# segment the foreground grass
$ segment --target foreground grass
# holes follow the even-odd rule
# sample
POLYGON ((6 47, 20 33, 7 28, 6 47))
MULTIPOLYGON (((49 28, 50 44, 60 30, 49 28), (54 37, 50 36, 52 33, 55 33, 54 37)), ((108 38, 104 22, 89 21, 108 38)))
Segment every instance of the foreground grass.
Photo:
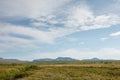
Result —
POLYGON ((22 64, 0 64, 0 80, 120 80, 120 62, 103 62, 105 63, 97 62, 84 62, 86 63, 80 62, 54 62, 48 63, 48 62, 46 63, 42 63, 22 64))
POLYGON ((67 67, 69 66, 55 67, 49 66, 47 67, 39 67, 42 68, 38 70, 40 71, 37 71, 32 75, 28 77, 21 79, 19 80, 120 80, 120 68, 115 68, 99 67, 83 67, 73 66, 67 67))
POLYGON ((37 69, 37 67, 33 65, 27 65, 23 64, 25 65, 21 64, 0 64, 0 80, 15 80, 21 78, 26 77, 31 74, 33 73, 31 72, 35 69, 37 69))

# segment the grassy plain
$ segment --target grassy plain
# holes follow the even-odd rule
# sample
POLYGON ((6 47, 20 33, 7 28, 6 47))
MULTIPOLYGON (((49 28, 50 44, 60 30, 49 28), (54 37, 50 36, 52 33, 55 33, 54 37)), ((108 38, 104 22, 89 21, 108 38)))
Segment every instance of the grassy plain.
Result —
POLYGON ((31 63, 0 63, 0 80, 120 80, 120 61, 62 61, 56 62, 56 61, 54 62, 47 62, 31 63))

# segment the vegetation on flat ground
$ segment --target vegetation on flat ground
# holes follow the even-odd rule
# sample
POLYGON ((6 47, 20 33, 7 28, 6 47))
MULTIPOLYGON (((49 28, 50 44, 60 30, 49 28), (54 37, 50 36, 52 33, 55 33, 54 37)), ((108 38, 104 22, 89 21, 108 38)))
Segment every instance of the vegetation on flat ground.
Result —
POLYGON ((23 64, 18 64, 12 63, 10 64, 6 63, 8 64, 0 64, 0 80, 14 80, 25 77, 30 76, 28 75, 32 74, 32 73, 36 68, 37 70, 37 66, 33 65, 31 65, 25 64, 27 65, 23 64))
POLYGON ((88 61, 71 61, 67 62, 61 61, 63 62, 49 62, 33 63, 24 63, 20 64, 14 63, 1 63, 0 66, 0 80, 120 80, 120 61, 88 61))

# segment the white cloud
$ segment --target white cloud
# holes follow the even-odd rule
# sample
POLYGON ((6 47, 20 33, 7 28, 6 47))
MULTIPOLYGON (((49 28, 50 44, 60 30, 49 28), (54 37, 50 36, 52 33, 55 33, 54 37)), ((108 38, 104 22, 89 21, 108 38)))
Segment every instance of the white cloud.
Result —
POLYGON ((111 14, 95 15, 94 11, 92 11, 88 5, 84 3, 85 4, 75 5, 73 6, 69 8, 70 7, 65 7, 63 8, 64 5, 71 1, 72 0, 59 0, 61 1, 53 0, 17 0, 13 0, 12 4, 9 0, 3 0, 1 1, 0 2, 1 7, 0 12, 0 17, 4 17, 2 18, 8 17, 17 18, 19 17, 24 18, 24 17, 29 19, 29 18, 33 20, 31 24, 30 22, 31 25, 40 27, 40 26, 44 27, 45 26, 49 26, 51 23, 52 25, 57 24, 57 25, 61 24, 66 27, 70 27, 74 28, 76 27, 80 29, 78 30, 91 30, 96 29, 107 28, 117 24, 120 24, 120 18, 119 16, 115 14, 111 14), (59 17, 61 16, 56 14, 60 14, 61 12, 63 17, 59 17), (65 10, 67 11, 62 11, 65 10))
POLYGON ((1 26, 0 33, 0 41, 4 41, 4 42, 0 48, 2 49, 3 46, 5 46, 7 47, 3 49, 8 49, 8 45, 10 50, 10 48, 17 48, 19 47, 24 48, 25 48, 25 49, 29 47, 27 46, 31 46, 31 48, 36 48, 40 47, 35 45, 35 44, 44 43, 50 44, 54 43, 55 39, 61 37, 66 36, 64 35, 68 35, 75 32, 75 30, 70 28, 71 29, 65 28, 51 28, 47 31, 40 30, 35 28, 24 26, 20 26, 7 23, 0 23, 0 28, 1 26), (32 39, 30 39, 19 37, 19 35, 23 35, 24 37, 24 34, 27 38, 27 36, 31 38, 32 39), (17 36, 12 36, 9 34, 14 34, 17 36))
POLYGON ((68 13, 69 15, 67 19, 67 21, 65 25, 69 27, 77 27, 75 26, 79 27, 77 26, 82 26, 91 21, 93 18, 94 17, 93 14, 90 9, 87 5, 79 5, 81 6, 76 6, 71 8, 68 13))
POLYGON ((56 16, 54 15, 48 15, 46 16, 42 16, 38 18, 32 19, 32 21, 31 25, 38 27, 50 26, 52 24, 57 24, 58 22, 59 21, 55 20, 56 16))
MULTIPOLYGON (((2 28, 0 31, 2 32, 0 32, 3 36, 4 33, 4 36, 9 34, 12 33, 24 35, 32 37, 34 40, 39 40, 40 42, 47 42, 45 43, 49 42, 47 43, 51 42, 51 38, 52 40, 51 36, 48 36, 49 32, 46 32, 32 28, 21 26, 14 25, 10 24, 8 24, 4 23, 6 24, 1 24, 2 28), (48 41, 46 41, 46 40, 47 40, 48 41)), ((8 38, 7 40, 9 40, 8 38)))
POLYGON ((112 33, 109 35, 112 37, 120 36, 120 31, 112 33))
POLYGON ((108 37, 105 37, 101 38, 101 41, 104 41, 108 39, 108 37))
MULTIPOLYGON (((12 0, 12 2, 9 0, 1 0, 0 3, 0 18, 12 18, 10 19, 25 18, 30 19, 32 20, 30 24, 34 27, 26 26, 20 26, 12 24, 6 23, 0 23, 0 40, 2 40, 6 42, 11 42, 16 44, 13 44, 19 46, 21 43, 23 46, 23 43, 27 45, 26 46, 30 44, 33 44, 34 47, 34 43, 54 43, 54 42, 56 39, 79 31, 90 30, 113 27, 111 26, 115 25, 120 24, 120 16, 119 16, 115 14, 111 14, 95 15, 94 11, 91 10, 89 6, 85 4, 75 5, 70 8, 70 9, 65 7, 65 10, 67 11, 63 11, 63 7, 66 3, 70 2, 71 0, 30 0, 12 0), (8 35, 12 33, 29 36, 34 39, 31 40, 29 40, 22 38, 18 38, 8 35), (45 28, 47 29, 46 31, 35 28, 35 26, 39 27, 43 27, 51 25, 51 24, 55 26, 50 26, 50 28, 45 28), (56 26, 53 24, 57 24, 57 25, 61 24, 63 26, 56 26), (60 16, 57 14, 62 13, 61 10, 64 13, 60 16)), ((85 43, 80 43, 83 44, 85 43)))
POLYGON ((61 6, 62 6, 71 0, 58 0, 60 1, 56 0, 11 0, 13 1, 7 0, 1 0, 0 3, 0 7, 1 5, 0 10, 0 17, 20 17, 25 18, 23 17, 28 18, 37 18, 42 16, 46 16, 53 13, 54 12, 56 12, 56 10, 59 10, 61 6))
POLYGON ((90 21, 88 25, 84 25, 80 27, 82 30, 89 30, 100 29, 112 27, 114 25, 120 24, 119 20, 120 22, 120 17, 116 15, 99 15, 101 16, 96 16, 91 23, 90 21))
MULTIPOLYGON (((81 49, 70 49, 63 51, 59 52, 45 53, 38 53, 34 54, 31 56, 27 57, 27 59, 31 60, 32 59, 48 58, 65 57, 70 57, 78 59, 87 59, 95 57, 102 59, 118 59, 119 61, 120 55, 120 50, 119 49, 111 48, 104 48, 100 49, 96 51, 88 49, 83 50, 81 49)), ((24 58, 26 59, 26 57, 24 58)))
POLYGON ((119 37, 120 35, 120 31, 116 32, 114 32, 110 34, 106 37, 101 38, 101 41, 104 41, 115 37, 119 37))
POLYGON ((95 15, 93 11, 88 7, 90 6, 85 5, 81 5, 79 6, 73 7, 69 12, 69 13, 66 23, 65 21, 65 26, 71 27, 75 27, 79 28, 79 29, 84 31, 85 30, 90 30, 99 29, 112 27, 114 25, 120 24, 119 20, 120 22, 120 16, 119 16, 116 14, 108 14, 110 13, 101 15, 95 15))
POLYGON ((88 59, 96 57, 102 59, 114 59, 119 60, 120 56, 120 49, 112 48, 101 48, 101 49, 94 51, 96 50, 86 49, 82 50, 84 49, 69 49, 64 51, 56 52, 42 53, 41 52, 37 53, 31 53, 30 55, 24 56, 19 56, 13 57, 21 60, 30 60, 44 58, 50 58, 65 57, 69 57, 81 60, 82 59, 88 59))

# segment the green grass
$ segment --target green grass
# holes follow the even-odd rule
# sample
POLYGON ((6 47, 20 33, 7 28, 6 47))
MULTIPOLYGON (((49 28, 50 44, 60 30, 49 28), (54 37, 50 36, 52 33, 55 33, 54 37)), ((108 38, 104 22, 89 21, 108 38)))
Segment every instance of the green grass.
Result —
POLYGON ((26 77, 31 74, 33 73, 31 72, 35 69, 37 69, 37 67, 33 65, 27 65, 23 64, 25 65, 21 64, 0 64, 0 80, 14 80, 20 78, 26 77))
POLYGON ((33 63, 25 63, 21 64, 1 63, 0 66, 0 80, 120 80, 120 62, 118 61, 102 61, 104 62, 96 61, 71 61, 67 62, 49 62, 33 63))
POLYGON ((69 66, 56 67, 48 66, 50 67, 46 66, 48 67, 40 67, 42 68, 38 70, 40 71, 37 71, 32 75, 28 77, 21 79, 22 80, 120 80, 120 68, 115 68, 99 67, 80 67, 76 66, 72 67, 74 66, 67 67, 69 66))

